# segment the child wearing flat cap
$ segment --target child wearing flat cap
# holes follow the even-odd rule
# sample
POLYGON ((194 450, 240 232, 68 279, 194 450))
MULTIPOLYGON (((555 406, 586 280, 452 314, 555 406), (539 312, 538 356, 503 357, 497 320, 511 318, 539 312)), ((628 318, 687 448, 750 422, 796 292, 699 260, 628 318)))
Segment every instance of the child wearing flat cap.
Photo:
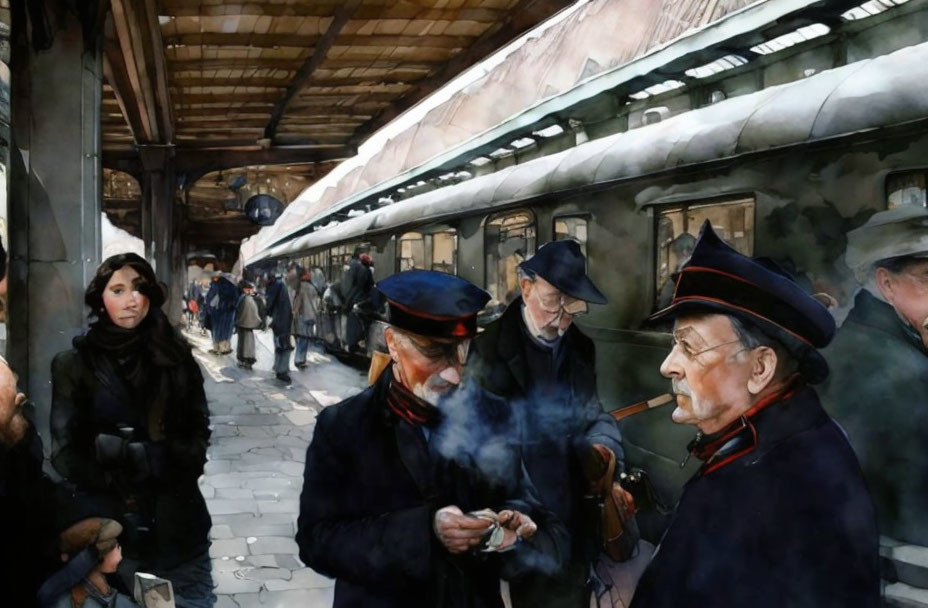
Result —
POLYGON ((67 564, 43 585, 39 592, 39 603, 44 608, 137 608, 137 604, 125 595, 119 593, 108 583, 106 575, 115 573, 122 558, 121 548, 117 539, 123 530, 121 524, 114 520, 98 517, 91 517, 73 524, 60 535, 61 560, 67 564))

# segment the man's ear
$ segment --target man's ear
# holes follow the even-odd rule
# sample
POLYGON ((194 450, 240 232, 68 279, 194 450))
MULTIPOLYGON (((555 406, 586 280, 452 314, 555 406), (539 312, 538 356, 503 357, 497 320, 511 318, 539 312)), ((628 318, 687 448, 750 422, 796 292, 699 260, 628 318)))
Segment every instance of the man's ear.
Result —
POLYGON ((523 299, 529 296, 531 292, 533 285, 533 281, 526 277, 522 277, 519 282, 520 286, 521 294, 523 299))
POLYGON ((387 348, 392 360, 397 364, 399 361, 399 355, 396 343, 396 334, 392 327, 387 326, 384 330, 384 336, 387 348))
POLYGON ((754 350, 755 356, 747 386, 749 392, 753 395, 759 394, 774 381, 778 360, 777 354, 772 348, 765 346, 761 346, 754 350))
POLYGON ((893 305, 895 292, 895 286, 891 272, 887 268, 876 268, 875 276, 874 276, 876 285, 882 295, 884 300, 891 305, 893 305))

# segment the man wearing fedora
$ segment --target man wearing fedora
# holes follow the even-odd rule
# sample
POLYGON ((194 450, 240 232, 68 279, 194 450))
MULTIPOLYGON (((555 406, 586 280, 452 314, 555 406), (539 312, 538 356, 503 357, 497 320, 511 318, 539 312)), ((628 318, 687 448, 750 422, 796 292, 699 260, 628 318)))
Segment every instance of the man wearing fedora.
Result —
POLYGON ((534 256, 518 265, 521 295, 511 302, 504 313, 476 340, 475 372, 481 384, 491 392, 510 401, 518 412, 520 437, 526 468, 544 504, 566 523, 571 536, 571 560, 565 571, 553 577, 537 575, 510 584, 513 607, 588 607, 591 589, 588 583, 591 564, 599 551, 596 518, 588 516, 583 503, 596 479, 587 479, 580 464, 595 457, 594 444, 604 445, 617 461, 617 471, 621 471, 623 458, 619 429, 611 416, 604 412, 597 396, 594 343, 572 323, 577 316, 587 313, 588 304, 605 304, 607 300, 587 276, 585 259, 577 242, 572 239, 545 243, 534 256))
POLYGON ((462 384, 462 375, 471 339, 476 335, 476 314, 490 298, 486 292, 454 275, 415 269, 388 277, 375 286, 387 301, 385 339, 392 361, 369 389, 320 413, 307 454, 297 536, 301 559, 317 571, 336 578, 334 607, 397 608, 502 608, 499 579, 522 576, 535 570, 557 572, 566 559, 568 540, 563 524, 540 504, 523 469, 518 446, 509 436, 511 413, 505 401, 489 397, 474 384, 462 384))
POLYGON ((832 373, 823 391, 823 401, 836 420, 844 427, 857 454, 876 506, 881 534, 909 544, 928 545, 928 388, 928 261, 928 210, 919 206, 904 206, 875 214, 861 227, 849 233, 845 260, 863 286, 856 296, 853 307, 829 348, 825 351, 832 373))
POLYGON ((677 404, 672 416, 675 423, 694 425, 698 431, 687 449, 702 465, 686 485, 668 529, 640 581, 632 603, 633 608, 697 606, 767 607, 880 606, 878 537, 873 507, 855 456, 842 430, 823 410, 813 386, 828 375, 828 365, 818 350, 832 339, 836 325, 827 310, 770 260, 747 258, 721 240, 706 221, 689 262, 682 268, 670 306, 652 315, 652 321, 673 320, 673 347, 659 371, 671 381, 677 404))

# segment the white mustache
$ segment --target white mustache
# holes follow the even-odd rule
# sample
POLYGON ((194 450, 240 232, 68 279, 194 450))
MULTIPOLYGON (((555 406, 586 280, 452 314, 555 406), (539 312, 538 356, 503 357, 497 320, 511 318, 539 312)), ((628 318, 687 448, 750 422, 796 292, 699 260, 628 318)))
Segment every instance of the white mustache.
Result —
POLYGON ((677 379, 672 379, 672 392, 677 395, 683 395, 691 398, 692 396, 691 391, 686 380, 684 379, 678 381, 677 379))

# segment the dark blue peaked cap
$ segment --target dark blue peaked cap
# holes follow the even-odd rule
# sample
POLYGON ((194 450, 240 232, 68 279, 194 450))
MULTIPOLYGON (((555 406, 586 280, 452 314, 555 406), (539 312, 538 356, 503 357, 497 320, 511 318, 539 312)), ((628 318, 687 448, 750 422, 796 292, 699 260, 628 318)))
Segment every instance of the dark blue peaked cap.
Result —
POLYGON ((387 323, 420 335, 444 338, 471 338, 477 334, 476 315, 489 302, 490 294, 469 282, 454 275, 435 271, 421 270, 410 270, 393 275, 378 282, 375 286, 387 300, 387 323))
POLYGON ((649 321, 672 319, 680 315, 703 312, 712 312, 733 315, 756 326, 769 336, 780 341, 799 362, 806 379, 810 382, 819 382, 828 376, 828 365, 817 350, 828 345, 834 335, 836 327, 833 317, 823 305, 800 287, 789 275, 770 260, 763 258, 750 258, 740 253, 718 237, 707 220, 703 225, 692 256, 680 271, 671 305, 650 316, 649 321))
POLYGON ((606 304, 607 300, 586 274, 585 259, 577 242, 571 239, 566 239, 547 243, 540 247, 536 254, 519 265, 522 269, 536 274, 565 294, 590 303, 599 304, 606 304))

